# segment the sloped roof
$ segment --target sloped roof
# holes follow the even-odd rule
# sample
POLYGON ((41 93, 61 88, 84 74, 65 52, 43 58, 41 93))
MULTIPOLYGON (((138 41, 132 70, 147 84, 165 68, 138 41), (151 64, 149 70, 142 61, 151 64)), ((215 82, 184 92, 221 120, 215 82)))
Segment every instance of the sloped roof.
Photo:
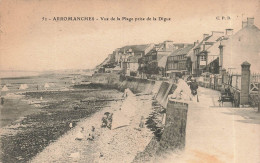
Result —
MULTIPOLYGON (((220 40, 218 41, 211 46, 206 49, 207 50, 209 55, 218 55, 219 53, 219 47, 222 41, 223 40, 220 40)), ((227 40, 226 38, 225 40, 227 40)))
POLYGON ((192 44, 187 45, 186 47, 178 49, 174 51, 170 54, 170 56, 174 56, 179 55, 188 54, 189 51, 193 49, 194 45, 192 44))
POLYGON ((148 48, 149 44, 144 44, 140 45, 131 45, 125 46, 119 49, 121 50, 118 51, 123 52, 125 51, 123 50, 128 51, 130 49, 132 49, 133 52, 138 52, 145 51, 146 48, 148 48))
POLYGON ((236 73, 241 71, 241 65, 244 61, 248 61, 251 65, 251 71, 254 72, 259 72, 260 70, 259 57, 260 59, 260 29, 254 25, 252 26, 247 26, 243 28, 233 35, 227 40, 222 41, 223 49, 223 67, 227 69, 230 68, 235 68, 236 73))
POLYGON ((218 41, 214 44, 208 48, 206 49, 208 53, 208 63, 211 63, 212 62, 219 57, 220 52, 219 48, 221 41, 222 40, 218 41))
POLYGON ((188 53, 187 56, 189 57, 193 56, 193 51, 196 47, 196 45, 194 46, 193 47, 188 53))
POLYGON ((151 54, 154 52, 156 52, 156 48, 155 47, 149 51, 145 56, 153 55, 151 54))
POLYGON ((206 41, 213 35, 209 36, 203 39, 199 44, 194 47, 194 49, 201 47, 201 46, 204 42, 205 41, 206 41))
MULTIPOLYGON (((224 38, 224 36, 223 38, 224 34, 223 32, 219 32, 219 33, 216 34, 216 33, 209 36, 202 40, 198 45, 193 48, 195 49, 201 47, 204 43, 208 45, 212 45, 212 46, 216 44, 214 43, 217 42, 224 38)), ((207 48, 206 50, 210 48, 211 46, 207 48)))
POLYGON ((158 54, 157 57, 157 61, 158 61, 162 58, 166 56, 167 56, 169 55, 162 54, 158 54))
POLYGON ((215 41, 219 40, 219 37, 220 39, 223 35, 224 37, 224 32, 219 32, 212 34, 211 37, 210 37, 205 41, 210 42, 217 42, 215 41))
MULTIPOLYGON (((218 41, 216 42, 220 41, 220 37, 222 40, 222 33, 218 33, 218 34, 211 35, 205 38, 200 42, 199 43, 199 44, 193 47, 192 50, 189 51, 187 56, 192 58, 190 59, 193 61, 197 60, 196 59, 196 56, 194 55, 193 50, 194 49, 200 48, 206 41, 207 44, 207 42, 212 44, 213 43, 213 45, 209 46, 206 50, 210 48, 215 45, 215 46, 219 46, 215 44, 217 43, 214 43, 214 42, 218 41)), ((215 59, 215 57, 212 58, 215 59)))
POLYGON ((158 43, 160 44, 155 44, 155 48, 159 48, 163 45, 165 44, 162 43, 158 43))
POLYGON ((164 56, 158 60, 158 67, 162 67, 165 68, 166 67, 167 59, 168 56, 164 56))

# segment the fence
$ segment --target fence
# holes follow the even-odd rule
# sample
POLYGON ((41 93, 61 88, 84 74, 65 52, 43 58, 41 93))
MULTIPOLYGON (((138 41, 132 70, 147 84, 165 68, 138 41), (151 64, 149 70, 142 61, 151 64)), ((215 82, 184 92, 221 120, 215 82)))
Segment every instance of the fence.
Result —
POLYGON ((260 74, 258 73, 250 73, 250 64, 246 62, 245 62, 241 65, 242 69, 242 73, 240 74, 231 74, 227 73, 224 69, 220 74, 207 74, 203 76, 200 77, 199 82, 200 86, 217 90, 221 91, 222 89, 229 88, 233 94, 234 98, 234 103, 236 107, 240 106, 241 105, 248 105, 248 104, 254 107, 258 105, 259 101, 259 92, 260 74))
POLYGON ((239 74, 229 74, 225 72, 222 75, 218 74, 212 74, 208 76, 202 76, 200 80, 199 81, 199 85, 206 88, 212 88, 210 89, 221 91, 222 89, 229 88, 234 97, 234 103, 237 108, 240 104, 240 100, 241 82, 241 75, 239 74))
POLYGON ((249 94, 249 101, 251 106, 256 107, 259 103, 259 92, 260 78, 260 74, 258 73, 252 73, 250 77, 250 81, 249 94))

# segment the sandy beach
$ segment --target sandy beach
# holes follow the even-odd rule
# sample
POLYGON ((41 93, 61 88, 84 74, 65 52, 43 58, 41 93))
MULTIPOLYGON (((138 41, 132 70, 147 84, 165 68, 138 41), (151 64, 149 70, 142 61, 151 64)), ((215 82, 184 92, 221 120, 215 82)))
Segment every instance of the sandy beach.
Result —
MULTIPOLYGON (((110 102, 108 107, 96 113, 90 117, 83 120, 72 130, 50 145, 46 148, 34 158, 31 162, 41 163, 44 162, 112 162, 132 162, 137 153, 143 151, 153 136, 153 134, 147 127, 139 128, 139 124, 142 116, 145 118, 147 118, 151 112, 151 95, 145 95, 143 96, 138 96, 135 102, 135 106, 139 106, 135 110, 134 116, 130 117, 130 123, 129 125, 114 129, 111 130, 107 128, 101 128, 101 120, 104 115, 104 113, 109 111, 114 113, 119 112, 124 109, 124 102, 110 102), (85 140, 89 132, 90 132, 91 126, 95 126, 95 138, 93 141, 85 140), (77 134, 81 129, 81 127, 84 127, 84 139, 80 141, 75 139, 77 134)), ((133 109, 135 108, 126 108, 129 109, 133 109)))
POLYGON ((70 123, 74 127, 82 120, 107 107, 108 102, 104 99, 116 99, 121 97, 122 93, 116 90, 87 89, 87 88, 74 89, 72 83, 65 83, 71 80, 70 79, 60 76, 65 79, 55 83, 56 79, 56 75, 52 81, 49 77, 49 82, 53 82, 48 88, 44 89, 36 90, 37 82, 41 83, 42 88, 44 81, 39 81, 44 77, 39 77, 20 78, 16 80, 12 79, 7 79, 3 82, 9 83, 8 86, 9 90, 1 94, 4 99, 4 103, 1 107, 1 150, 0 157, 2 162, 26 162, 52 143, 71 130, 70 123), (23 82, 27 82, 29 87, 28 89, 24 90, 19 89, 20 83, 23 82), (93 102, 86 103, 80 101, 86 99, 90 99, 94 100, 99 99, 103 99, 104 101, 93 102), (61 89, 66 87, 68 89, 61 89))

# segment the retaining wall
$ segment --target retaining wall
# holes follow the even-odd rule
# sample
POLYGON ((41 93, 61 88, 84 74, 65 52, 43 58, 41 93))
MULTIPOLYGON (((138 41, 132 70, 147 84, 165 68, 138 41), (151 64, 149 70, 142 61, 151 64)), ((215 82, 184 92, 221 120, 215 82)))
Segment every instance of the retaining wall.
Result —
POLYGON ((114 88, 118 89, 122 91, 127 88, 128 88, 134 93, 138 93, 151 94, 154 90, 155 92, 156 87, 158 87, 158 81, 156 85, 155 86, 156 81, 144 79, 141 79, 132 77, 128 77, 120 76, 119 74, 115 74, 111 73, 112 74, 101 73, 103 74, 94 74, 91 80, 92 83, 96 84, 100 84, 104 85, 109 88, 114 88))
POLYGON ((185 147, 186 127, 187 120, 188 104, 186 103, 180 102, 177 100, 169 100, 167 104, 166 115, 166 121, 162 136, 159 144, 159 149, 157 150, 157 154, 161 154, 160 153, 170 149, 171 150, 182 149, 185 147))
POLYGON ((145 79, 141 79, 130 77, 125 77, 113 74, 102 74, 100 75, 98 74, 93 76, 92 83, 102 84, 109 87, 113 87, 119 89, 123 91, 124 89, 128 88, 135 93, 155 94, 155 98, 158 102, 160 104, 166 109, 166 118, 165 125, 161 139, 159 143, 159 148, 158 146, 157 155, 167 149, 180 149, 184 148, 185 144, 186 127, 188 104, 181 102, 175 101, 171 101, 173 100, 168 101, 168 95, 175 90, 177 86, 171 83, 159 81, 154 81, 145 79))
POLYGON ((159 90, 158 91, 157 96, 156 94, 156 99, 160 105, 161 104, 164 108, 166 108, 168 99, 168 95, 173 92, 175 91, 173 90, 175 90, 177 86, 174 84, 166 82, 162 82, 162 83, 159 90))

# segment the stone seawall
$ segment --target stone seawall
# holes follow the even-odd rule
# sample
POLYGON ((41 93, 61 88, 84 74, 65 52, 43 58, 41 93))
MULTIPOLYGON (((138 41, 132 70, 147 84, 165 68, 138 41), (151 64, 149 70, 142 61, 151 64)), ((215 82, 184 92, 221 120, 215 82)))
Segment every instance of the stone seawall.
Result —
POLYGON ((161 158, 166 157, 172 152, 183 150, 185 148, 186 132, 187 119, 188 109, 188 104, 181 101, 175 100, 169 100, 167 104, 166 111, 166 119, 161 138, 158 141, 155 136, 146 147, 145 150, 137 154, 137 155, 133 161, 133 163, 146 162, 157 162, 156 160, 161 158))
POLYGON ((176 84, 174 84, 166 82, 162 82, 161 86, 160 84, 160 89, 159 89, 157 94, 156 95, 156 99, 160 105, 161 104, 165 109, 167 107, 168 97, 168 95, 172 93, 176 88, 177 87, 176 84))
POLYGON ((152 153, 157 155, 161 155, 163 153, 167 150, 184 149, 185 145, 186 125, 187 119, 188 104, 182 102, 176 101, 168 101, 168 94, 173 93, 176 88, 176 84, 171 83, 162 81, 154 81, 145 79, 141 79, 130 77, 124 77, 114 74, 95 74, 92 79, 92 83, 101 84, 111 88, 115 88, 123 91, 124 89, 128 88, 135 93, 154 94, 155 99, 160 105, 166 109, 166 117, 165 124, 161 138, 158 142, 156 139, 152 139, 150 144, 147 146, 146 150, 138 154, 138 155, 133 162, 137 162, 146 160, 147 162, 147 157, 150 157, 152 153))
POLYGON ((157 154, 159 154, 164 151, 167 150, 174 150, 183 149, 185 146, 186 126, 187 119, 188 105, 187 103, 180 102, 177 100, 169 100, 167 104, 166 115, 166 121, 163 133, 160 142, 159 150, 157 150, 157 154))
POLYGON ((124 89, 129 88, 132 92, 137 93, 150 94, 154 94, 156 98, 156 99, 162 106, 166 107, 168 94, 172 92, 176 89, 176 85, 168 82, 163 81, 159 81, 144 79, 129 77, 120 76, 119 74, 98 73, 93 75, 91 79, 88 79, 94 84, 99 84, 109 88, 115 88, 123 91, 124 89))
POLYGON ((152 80, 142 79, 131 77, 127 77, 121 76, 117 74, 106 74, 102 73, 104 74, 94 74, 91 80, 92 83, 95 84, 100 84, 105 86, 109 88, 113 88, 118 89, 122 91, 127 88, 128 88, 134 93, 152 94, 153 92, 157 92, 161 82, 159 82, 152 80))

